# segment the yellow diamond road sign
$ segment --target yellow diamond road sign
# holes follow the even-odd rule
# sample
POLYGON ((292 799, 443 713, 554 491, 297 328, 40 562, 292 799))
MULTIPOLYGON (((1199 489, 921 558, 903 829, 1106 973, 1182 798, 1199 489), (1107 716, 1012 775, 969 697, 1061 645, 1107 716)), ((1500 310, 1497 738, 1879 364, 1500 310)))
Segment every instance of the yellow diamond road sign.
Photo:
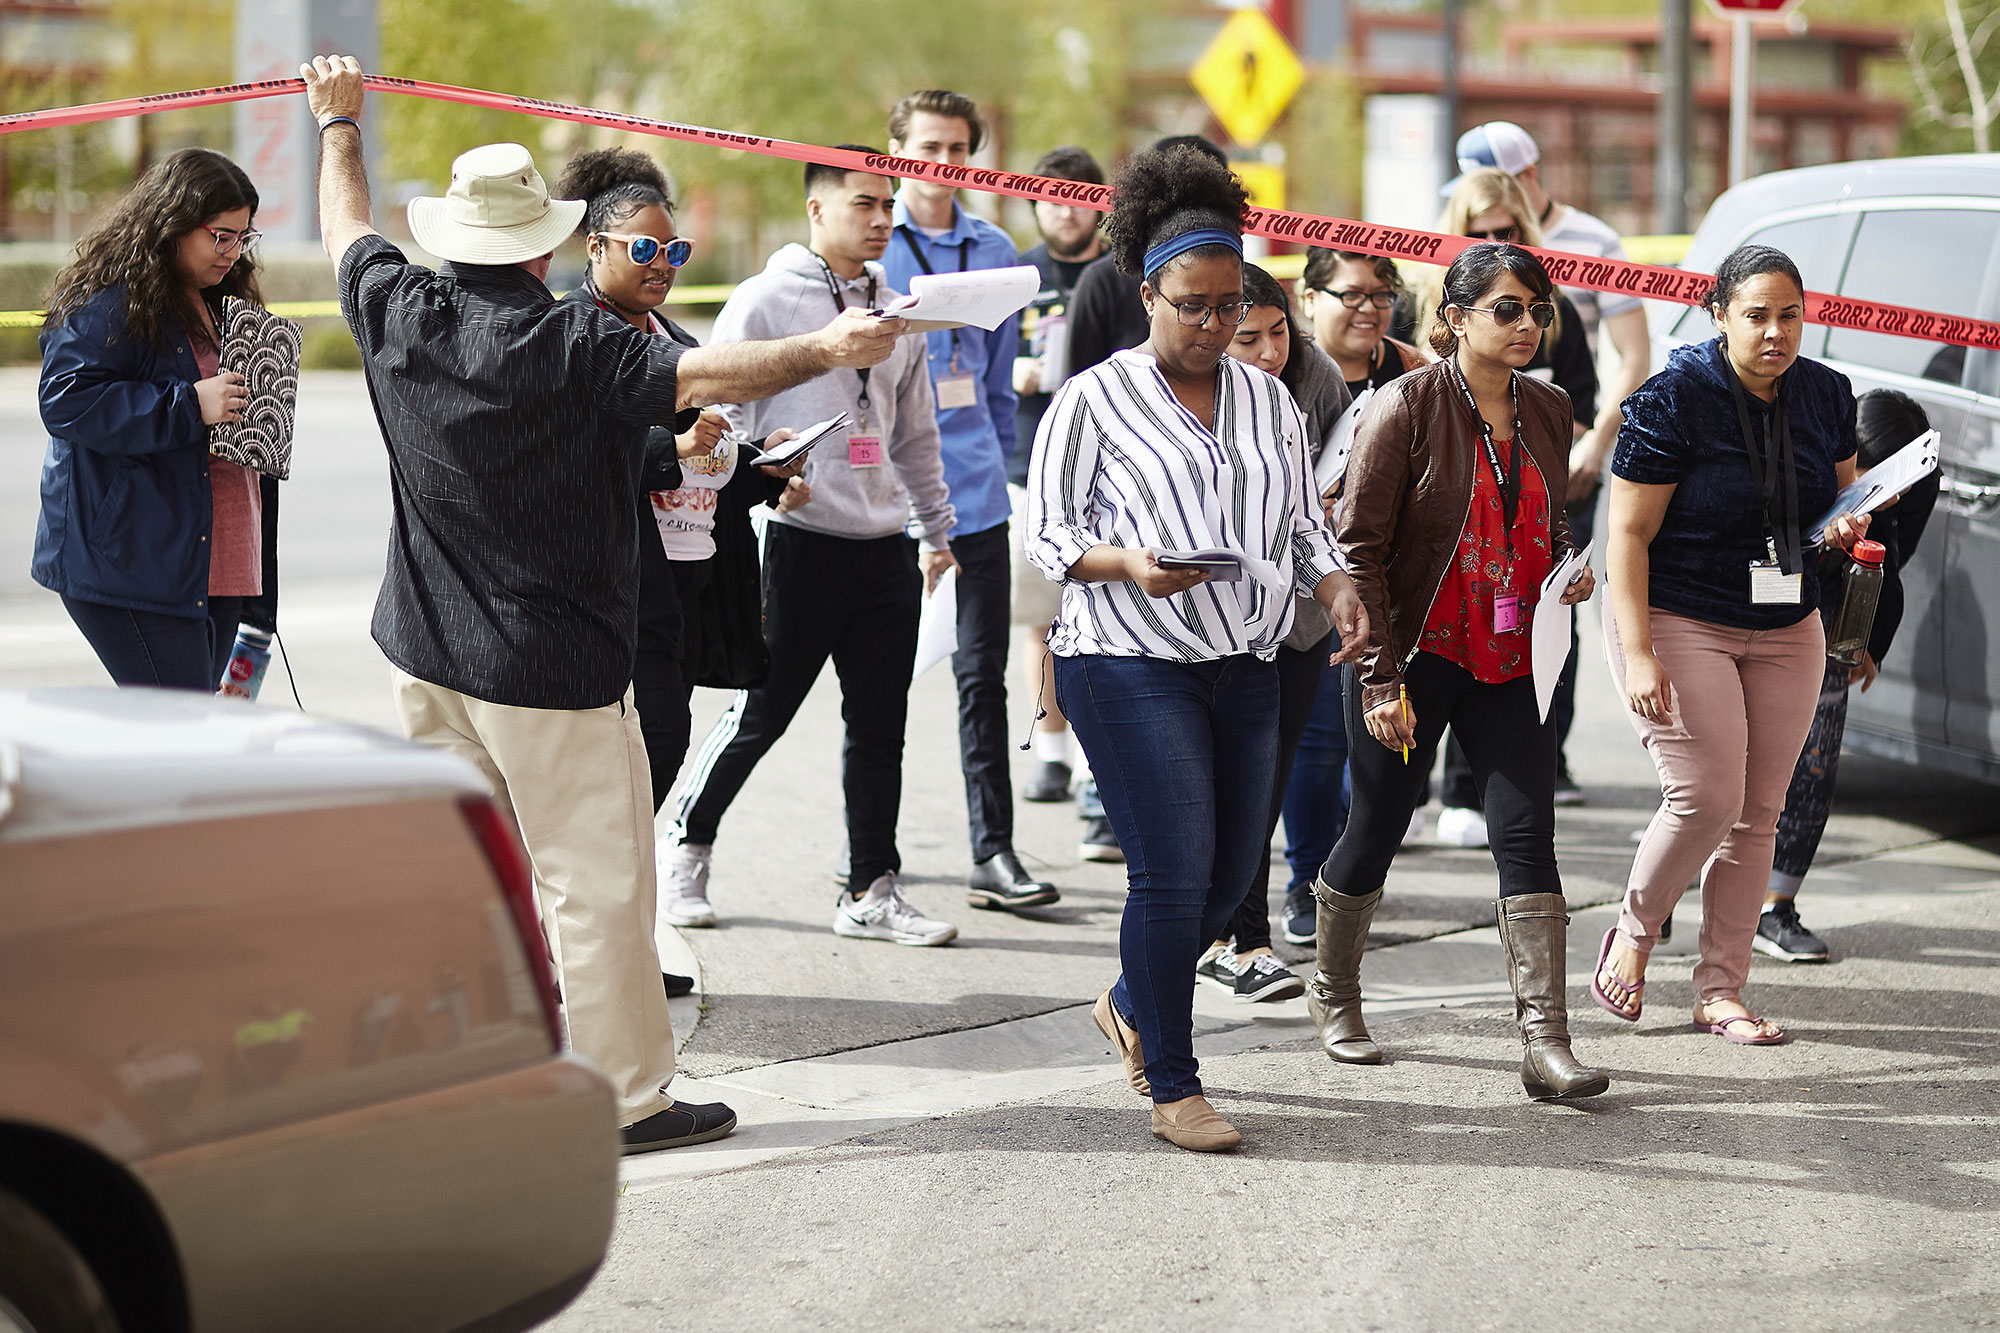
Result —
POLYGON ((1303 81, 1304 69, 1285 37, 1261 10, 1241 8, 1228 19, 1190 71, 1190 80, 1234 142, 1245 146, 1259 143, 1288 105, 1303 81))

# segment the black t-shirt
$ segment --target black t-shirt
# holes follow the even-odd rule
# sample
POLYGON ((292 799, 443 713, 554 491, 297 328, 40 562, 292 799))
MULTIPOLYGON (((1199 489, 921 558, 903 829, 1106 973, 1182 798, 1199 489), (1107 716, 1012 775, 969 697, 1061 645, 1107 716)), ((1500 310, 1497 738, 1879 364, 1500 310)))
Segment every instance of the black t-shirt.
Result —
POLYGON ((392 663, 411 675, 494 704, 543 709, 596 709, 621 699, 632 678, 637 631, 638 519, 648 428, 674 422, 680 342, 644 333, 587 303, 555 301, 543 284, 518 266, 446 265, 438 272, 409 263, 395 245, 373 235, 353 244, 340 260, 341 308, 358 345, 390 462, 392 523, 387 564, 372 633, 392 663))
POLYGON ((1393 341, 1385 339, 1377 344, 1376 356, 1367 375, 1359 379, 1345 381, 1351 400, 1359 397, 1362 392, 1384 386, 1414 367, 1406 363, 1401 352, 1393 341))
MULTIPOLYGON (((1091 261, 1062 261, 1051 256, 1046 244, 1040 244, 1021 254, 1021 262, 1034 265, 1042 275, 1039 290, 1022 314, 1018 357, 1040 357, 1043 353, 1042 320, 1065 315, 1079 280, 1091 261)), ((1025 486, 1032 445, 1042 417, 1053 397, 1052 391, 1018 396, 1016 446, 1008 462, 1010 484, 1025 486)))
POLYGON ((1139 292, 1142 280, 1120 273, 1109 253, 1088 264, 1078 282, 1069 307, 1069 343, 1068 374, 1073 377, 1105 361, 1116 351, 1139 346, 1150 337, 1150 326, 1139 292))

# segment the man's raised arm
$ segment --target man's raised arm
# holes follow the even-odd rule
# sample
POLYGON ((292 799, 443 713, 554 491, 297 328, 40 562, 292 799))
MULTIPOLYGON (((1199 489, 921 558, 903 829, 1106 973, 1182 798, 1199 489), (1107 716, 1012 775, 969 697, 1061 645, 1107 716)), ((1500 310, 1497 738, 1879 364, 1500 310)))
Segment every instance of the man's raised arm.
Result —
POLYGON ((317 57, 301 67, 310 107, 321 134, 318 179, 321 230, 326 251, 336 264, 355 241, 377 233, 372 226, 370 194, 362 152, 359 122, 363 105, 365 87, 359 62, 350 56, 317 57))
POLYGON ((880 364, 892 354, 897 339, 908 330, 903 319, 879 319, 859 310, 849 309, 819 331, 778 339, 738 342, 690 349, 681 356, 676 367, 677 406, 684 408, 747 402, 768 397, 836 369, 862 369, 880 364))

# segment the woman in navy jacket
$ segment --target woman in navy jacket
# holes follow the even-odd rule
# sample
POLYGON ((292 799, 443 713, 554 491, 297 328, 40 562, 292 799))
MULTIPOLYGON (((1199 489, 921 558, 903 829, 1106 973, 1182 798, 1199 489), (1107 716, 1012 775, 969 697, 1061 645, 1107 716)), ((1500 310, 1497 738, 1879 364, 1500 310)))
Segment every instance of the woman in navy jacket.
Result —
POLYGON ((248 178, 230 159, 207 149, 185 149, 156 164, 78 246, 76 258, 55 279, 43 332, 40 410, 50 436, 41 481, 41 507, 31 573, 37 582, 56 592, 115 682, 214 692, 233 644, 242 603, 263 591, 261 488, 255 475, 209 455, 209 426, 238 419, 248 396, 241 375, 218 371, 221 297, 261 300, 250 251, 258 195, 248 178))

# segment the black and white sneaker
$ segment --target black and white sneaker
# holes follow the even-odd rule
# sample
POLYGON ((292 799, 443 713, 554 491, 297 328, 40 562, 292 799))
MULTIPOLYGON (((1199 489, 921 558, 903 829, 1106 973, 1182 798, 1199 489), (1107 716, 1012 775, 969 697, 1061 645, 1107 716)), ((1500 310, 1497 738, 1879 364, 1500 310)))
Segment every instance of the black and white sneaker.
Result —
POLYGON ((1198 980, 1206 981, 1235 995, 1237 986, 1236 958, 1225 943, 1215 943, 1210 946, 1197 963, 1196 974, 1198 980))
POLYGON ((1039 761, 1036 766, 1034 774, 1023 789, 1022 799, 1032 803, 1053 803, 1068 800, 1073 782, 1073 770, 1069 764, 1058 761, 1039 761))
POLYGON ((1765 908, 1759 920, 1753 946, 1757 952, 1786 962, 1827 962, 1829 955, 1827 945, 1801 923, 1793 899, 1780 899, 1765 908))
POLYGON ((738 1122, 735 1113, 724 1104, 676 1103, 621 1130, 622 1154, 627 1155, 700 1144, 722 1138, 732 1132, 738 1122))
POLYGON ((1316 942, 1317 902, 1309 885, 1287 890, 1283 914, 1282 932, 1286 942, 1298 945, 1310 945, 1316 942))
POLYGON ((1084 834, 1079 847, 1079 856, 1085 860, 1107 863, 1122 863, 1126 858, 1107 817, 1099 816, 1086 820, 1084 834))
POLYGON ((1304 993, 1305 983, 1273 955, 1260 954, 1247 959, 1235 958, 1236 968, 1234 991, 1236 999, 1247 1002, 1274 1002, 1296 997, 1304 993))

